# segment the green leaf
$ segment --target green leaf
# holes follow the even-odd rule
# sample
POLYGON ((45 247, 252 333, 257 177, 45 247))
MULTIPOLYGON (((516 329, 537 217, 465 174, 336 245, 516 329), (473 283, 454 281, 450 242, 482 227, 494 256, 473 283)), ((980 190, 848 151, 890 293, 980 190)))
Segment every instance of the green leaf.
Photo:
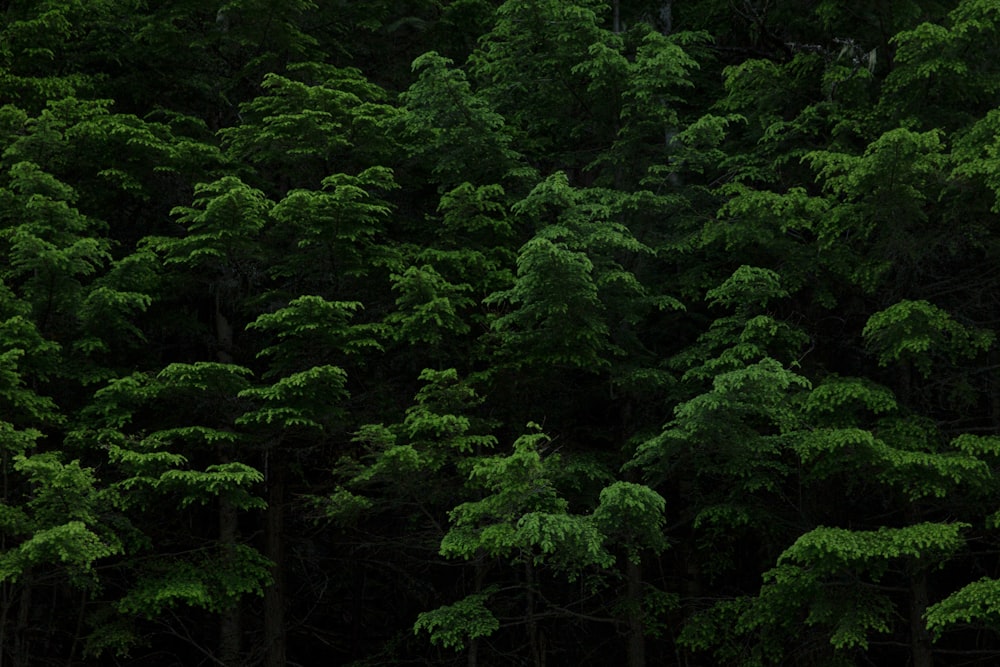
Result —
POLYGON ((432 611, 420 613, 414 625, 414 633, 427 632, 432 643, 457 650, 465 647, 467 641, 481 637, 488 637, 501 627, 498 620, 485 604, 494 591, 490 590, 480 593, 473 594, 453 604, 441 607, 432 611))
POLYGON ((928 607, 925 616, 928 629, 939 638, 945 630, 955 626, 978 623, 993 625, 1000 619, 1000 581, 986 577, 971 583, 950 594, 942 600, 928 607))
POLYGON ((961 358, 970 358, 991 346, 995 337, 991 331, 964 326, 955 321, 946 311, 924 300, 915 301, 905 300, 871 316, 862 333, 868 346, 877 356, 880 365, 885 366, 892 362, 909 361, 926 377, 930 375, 934 358, 944 356, 954 362, 961 358))

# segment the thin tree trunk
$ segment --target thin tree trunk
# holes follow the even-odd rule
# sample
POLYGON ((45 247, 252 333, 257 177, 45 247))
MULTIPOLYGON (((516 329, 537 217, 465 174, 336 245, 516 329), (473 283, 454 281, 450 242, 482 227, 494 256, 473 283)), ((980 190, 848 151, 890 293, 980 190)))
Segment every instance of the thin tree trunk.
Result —
POLYGON ((218 290, 222 288, 217 287, 217 291, 215 299, 215 317, 216 335, 218 347, 217 354, 218 361, 222 363, 233 363, 232 351, 233 333, 233 328, 222 309, 221 297, 218 290))
POLYGON ((661 31, 663 35, 669 35, 672 31, 672 22, 673 18, 672 13, 672 8, 673 0, 664 0, 661 5, 659 10, 661 31))
POLYGON ((0 587, 0 667, 4 667, 8 644, 8 634, 7 632, 9 612, 13 603, 13 593, 12 589, 13 585, 8 582, 4 582, 0 587))
POLYGON ((285 469, 280 457, 269 451, 268 505, 265 521, 265 555, 272 563, 272 583, 264 591, 264 637, 266 645, 265 667, 286 667, 285 595, 283 547, 283 514, 285 469))
MULTIPOLYGON (((81 595, 80 606, 73 638, 67 658, 66 663, 67 667, 72 667, 74 662, 74 658, 83 639, 83 630, 85 619, 86 608, 89 596, 85 588, 81 595)), ((0 658, 0 663, 2 663, 2 657, 0 658)))
POLYGON ((479 641, 477 637, 470 640, 467 655, 467 667, 477 667, 478 663, 478 655, 479 641))
POLYGON ((642 568, 640 563, 626 557, 626 572, 627 576, 626 601, 628 630, 627 661, 628 667, 645 667, 646 661, 645 648, 645 627, 642 609, 642 568))
MULTIPOLYGON (((241 663, 242 646, 241 641, 241 606, 239 601, 235 601, 231 607, 223 612, 220 619, 219 634, 219 653, 220 661, 228 667, 238 667, 241 663)), ((220 504, 219 515, 219 526, 220 540, 226 559, 231 563, 234 558, 238 537, 238 517, 237 510, 229 498, 223 495, 219 500, 220 504)))
POLYGON ((30 571, 24 574, 21 583, 21 590, 17 620, 13 635, 11 655, 11 667, 25 667, 28 662, 29 648, 26 633, 29 626, 32 592, 32 576, 30 571))
MULTIPOLYGON (((626 658, 628 667, 646 667, 645 622, 642 605, 643 581, 642 563, 637 553, 635 562, 626 551, 622 556, 625 561, 626 584, 625 601, 627 632, 626 658)), ((622 424, 627 430, 622 441, 628 441, 632 431, 630 427, 634 410, 630 400, 624 407, 622 424)), ((627 482, 637 483, 642 482, 638 471, 633 468, 627 472, 625 478, 627 482)))
POLYGON ((926 569, 921 567, 911 575, 910 584, 911 599, 910 610, 910 632, 912 663, 913 667, 933 667, 933 655, 931 639, 924 617, 929 603, 926 574, 926 569))
MULTIPOLYGON (((473 593, 479 593, 482 591, 482 587, 485 576, 484 558, 481 550, 476 556, 474 564, 474 572, 473 593)), ((479 638, 472 638, 469 643, 467 658, 467 667, 478 667, 479 638)))
POLYGON ((912 384, 911 369, 910 363, 901 361, 897 368, 897 381, 895 389, 898 402, 903 405, 908 405, 910 400, 912 384))
MULTIPOLYGON (((998 435, 1000 432, 1000 373, 996 370, 992 370, 989 374, 990 379, 989 386, 992 425, 998 435)), ((996 352, 991 350, 989 354, 989 362, 990 366, 996 366, 997 362, 997 358, 996 352)))
MULTIPOLYGON (((15 595, 14 584, 4 581, 0 586, 0 667, 4 667, 8 644, 8 617, 15 595)), ((6 504, 8 500, 8 462, 9 454, 6 445, 0 443, 0 465, 2 469, 2 500, 6 504)), ((0 531, 0 551, 6 551, 6 534, 0 531)))
POLYGON ((538 630, 535 614, 535 605, 534 584, 535 580, 533 567, 530 561, 525 561, 526 587, 526 619, 530 653, 534 667, 545 667, 545 661, 544 640, 538 630))

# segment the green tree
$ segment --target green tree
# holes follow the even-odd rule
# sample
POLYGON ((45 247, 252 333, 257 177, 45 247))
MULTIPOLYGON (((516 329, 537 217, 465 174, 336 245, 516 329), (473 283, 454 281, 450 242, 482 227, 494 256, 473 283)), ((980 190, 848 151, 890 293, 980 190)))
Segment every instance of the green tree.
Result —
POLYGON ((129 585, 117 598, 104 599, 93 613, 89 652, 97 654, 107 651, 125 654, 151 632, 169 637, 168 643, 183 639, 190 649, 216 656, 226 664, 239 664, 246 649, 241 644, 239 600, 246 594, 261 595, 270 578, 268 561, 239 535, 238 514, 266 507, 253 488, 264 479, 259 471, 233 458, 246 437, 234 427, 241 412, 236 397, 247 385, 248 370, 231 364, 200 362, 193 364, 172 364, 155 374, 133 374, 113 381, 99 391, 84 413, 88 425, 75 431, 74 439, 105 450, 115 473, 108 474, 109 494, 105 502, 115 510, 116 523, 130 547, 115 568, 129 585), (175 612, 178 608, 197 609, 218 618, 219 626, 214 636, 175 612), (205 639, 215 645, 215 649, 204 648, 205 639), (178 413, 188 416, 181 423, 175 418, 178 413))

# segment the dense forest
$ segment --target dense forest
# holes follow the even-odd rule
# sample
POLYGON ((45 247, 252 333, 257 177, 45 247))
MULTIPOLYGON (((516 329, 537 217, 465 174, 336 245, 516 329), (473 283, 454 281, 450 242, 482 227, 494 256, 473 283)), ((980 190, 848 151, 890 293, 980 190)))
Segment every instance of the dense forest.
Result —
POLYGON ((143 665, 741 666, 1000 665, 1000 142, 1000 4, 994 0, 507 0, 6 0, 0 26, 0 667, 143 665))

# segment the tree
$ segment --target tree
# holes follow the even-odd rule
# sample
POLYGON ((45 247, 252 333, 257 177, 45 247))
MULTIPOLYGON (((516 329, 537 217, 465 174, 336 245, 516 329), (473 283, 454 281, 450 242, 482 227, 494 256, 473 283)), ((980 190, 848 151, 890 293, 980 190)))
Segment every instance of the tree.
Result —
POLYGON ((345 663, 526 664, 957 664, 996 660, 996 437, 1000 422, 995 305, 998 201, 997 8, 984 0, 885 0, 862 7, 837 2, 580 0, 323 3, 238 0, 223 3, 48 0, 7 3, 0 29, 0 351, 0 659, 19 665, 94 661, 312 665, 318 654, 345 663))
POLYGON ((102 601, 93 615, 94 631, 88 642, 89 653, 116 652, 124 655, 151 632, 169 637, 165 645, 180 641, 201 654, 216 656, 225 664, 237 664, 244 658, 239 602, 245 594, 262 595, 269 578, 269 562, 239 536, 239 513, 266 507, 252 488, 264 479, 257 469, 232 459, 246 437, 233 427, 240 411, 235 399, 247 383, 248 369, 212 361, 191 364, 171 364, 155 375, 137 374, 117 379, 98 391, 85 412, 86 426, 74 432, 74 439, 105 450, 115 471, 105 503, 116 510, 114 519, 129 547, 112 582, 130 582, 117 598, 102 601), (220 619, 215 637, 173 612, 179 607, 200 609, 220 619), (179 424, 174 417, 179 411, 188 418, 179 424), (215 643, 216 649, 206 648, 205 640, 215 643))

